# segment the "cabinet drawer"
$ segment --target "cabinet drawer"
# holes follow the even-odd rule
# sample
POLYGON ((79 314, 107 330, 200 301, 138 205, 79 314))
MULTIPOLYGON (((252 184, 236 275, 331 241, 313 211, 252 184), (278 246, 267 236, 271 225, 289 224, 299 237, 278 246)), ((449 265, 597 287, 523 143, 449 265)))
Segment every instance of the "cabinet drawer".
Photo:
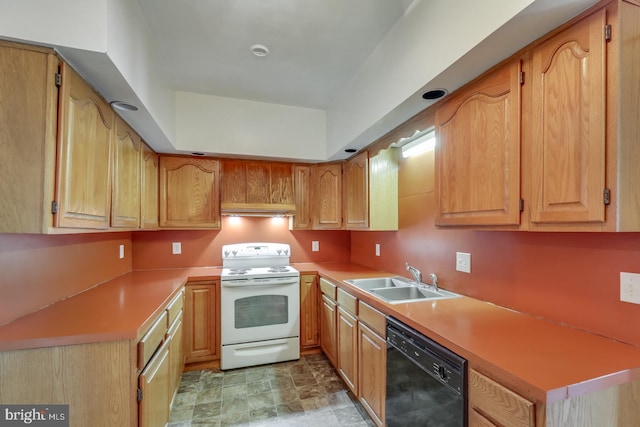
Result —
POLYGON ((330 298, 335 301, 337 297, 337 289, 336 285, 333 284, 325 279, 321 278, 320 281, 320 288, 322 293, 326 295, 330 298))
POLYGON ((138 344, 138 368, 143 369, 163 340, 167 331, 167 312, 165 309, 159 316, 143 337, 138 344))
POLYGON ((490 420, 494 421, 498 424, 513 427, 535 427, 535 405, 531 402, 505 387, 477 372, 472 369, 469 372, 469 385, 468 389, 469 397, 469 404, 471 408, 476 410, 490 420))
POLYGON ((359 321, 364 323, 368 326, 379 335, 382 337, 386 337, 386 316, 381 312, 377 310, 365 303, 361 301, 358 302, 359 317, 359 321))
POLYGON ((184 300, 183 296, 185 291, 180 291, 171 301, 168 305, 166 310, 168 315, 167 326, 170 326, 174 321, 182 309, 184 300))
POLYGON ((357 298, 346 292, 341 289, 337 289, 337 297, 338 305, 350 313, 356 316, 358 315, 358 302, 357 298))

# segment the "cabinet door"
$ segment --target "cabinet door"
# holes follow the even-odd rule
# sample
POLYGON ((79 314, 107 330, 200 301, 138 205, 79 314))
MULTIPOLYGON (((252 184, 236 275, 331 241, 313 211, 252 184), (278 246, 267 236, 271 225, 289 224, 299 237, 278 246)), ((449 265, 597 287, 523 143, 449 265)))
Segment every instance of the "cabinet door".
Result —
POLYGON ((367 229, 369 225, 369 195, 368 152, 364 151, 351 159, 345 165, 345 171, 344 175, 345 185, 345 220, 347 229, 367 229))
POLYGON ((158 155, 145 144, 143 142, 141 157, 141 189, 142 193, 141 202, 141 228, 146 229, 158 229, 158 179, 159 159, 158 155))
POLYGON ((323 352, 335 368, 337 365, 337 314, 337 306, 335 302, 324 295, 322 295, 320 330, 321 348, 323 352))
POLYGON ((206 282, 193 282, 187 284, 185 292, 184 321, 184 354, 186 363, 210 361, 219 359, 218 345, 219 341, 219 315, 218 311, 219 297, 219 281, 208 281, 206 282))
POLYGON ((359 322, 358 327, 359 332, 358 337, 358 385, 360 401, 364 407, 378 426, 384 426, 384 415, 386 391, 386 340, 377 334, 361 322, 359 322))
POLYGON ((398 230, 398 201, 399 197, 398 172, 398 154, 399 150, 396 148, 387 148, 378 152, 375 156, 370 157, 369 162, 369 230, 398 230))
POLYGON ((58 72, 59 62, 51 50, 29 47, 0 41, 0 98, 0 183, 0 233, 40 233, 48 230, 52 226, 51 203, 54 198, 54 189, 58 96, 58 89, 55 84, 55 77, 58 72))
POLYGON ((169 422, 170 406, 170 374, 169 351, 169 341, 166 341, 156 353, 139 376, 139 387, 142 393, 142 398, 139 403, 139 427, 153 427, 164 426, 169 422))
POLYGON ((300 279, 300 340, 301 350, 307 350, 313 348, 318 347, 319 343, 319 290, 317 276, 313 275, 302 275, 300 279))
POLYGON ((55 223, 59 227, 98 229, 108 229, 110 222, 112 140, 114 136, 114 114, 109 105, 83 81, 81 77, 69 67, 63 64, 58 153, 58 171, 57 190, 58 212, 55 216, 55 223))
POLYGON ((141 194, 140 188, 141 162, 140 158, 142 145, 141 138, 119 116, 115 116, 115 143, 114 158, 112 203, 111 226, 115 228, 140 228, 140 216, 141 194))
POLYGON ((356 318, 338 306, 337 327, 338 353, 338 372, 355 395, 358 395, 358 353, 357 318, 356 318))
POLYGON ((160 226, 170 228, 205 228, 216 229, 220 228, 219 167, 219 162, 215 160, 183 157, 162 157, 160 159, 160 226))
POLYGON ((314 190, 313 193, 314 200, 313 217, 313 229, 338 229, 342 228, 342 163, 333 163, 335 164, 315 165, 313 171, 314 190))
POLYGON ((184 366, 184 353, 183 330, 183 317, 181 312, 168 329, 168 338, 170 341, 169 348, 170 370, 170 393, 171 399, 176 392, 177 392, 181 379, 184 366))
POLYGON ((605 222, 605 210, 603 193, 605 189, 606 109, 606 43, 604 35, 606 12, 602 9, 574 25, 532 50, 531 103, 531 171, 532 191, 531 222, 539 223, 605 222))
POLYGON ((308 230, 312 228, 311 199, 312 201, 311 186, 311 166, 295 165, 293 169, 294 179, 294 187, 295 193, 294 198, 296 209, 296 214, 292 218, 291 228, 295 230, 308 230))
POLYGON ((437 211, 436 224, 441 225, 518 225, 520 221, 520 120, 521 114, 520 61, 516 60, 491 73, 451 98, 436 113, 436 191, 437 211))
POLYGON ((293 174, 293 168, 291 164, 283 163, 272 163, 270 166, 270 172, 269 176, 270 182, 269 202, 273 204, 292 205, 295 203, 294 195, 293 174))

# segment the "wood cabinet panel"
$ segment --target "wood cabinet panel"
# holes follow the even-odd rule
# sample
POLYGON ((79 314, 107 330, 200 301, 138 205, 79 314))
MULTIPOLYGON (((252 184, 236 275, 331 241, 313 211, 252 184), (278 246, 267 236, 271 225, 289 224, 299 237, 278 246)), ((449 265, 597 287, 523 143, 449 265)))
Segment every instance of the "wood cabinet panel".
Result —
POLYGON ((219 313, 219 281, 209 281, 205 282, 189 282, 185 289, 184 324, 184 354, 186 363, 210 361, 219 359, 220 326, 219 313))
POLYGON ((358 324, 358 383, 359 397, 360 401, 371 417, 377 426, 383 426, 385 417, 386 381, 386 340, 365 325, 360 321, 358 324))
POLYGON ((357 318, 353 316, 338 305, 337 322, 338 360, 338 372, 348 386, 357 397, 358 394, 358 323, 357 318))
POLYGON ((342 163, 333 163, 331 164, 315 165, 313 169, 313 229, 340 229, 343 227, 342 214, 342 163))
POLYGON ((369 226, 369 159, 367 151, 363 151, 346 162, 344 175, 345 207, 345 224, 347 229, 367 229, 369 226))
POLYGON ((379 151, 374 155, 369 158, 369 230, 379 231, 380 230, 398 230, 399 219, 398 212, 399 189, 398 174, 398 155, 399 150, 396 148, 389 148, 379 151))
POLYGON ((170 394, 171 375, 169 352, 169 341, 166 341, 154 356, 139 376, 139 387, 142 392, 142 399, 139 404, 139 427, 150 427, 165 426, 169 420, 171 393, 170 394))
POLYGON ((219 195, 220 175, 219 164, 218 160, 183 157, 172 157, 160 156, 160 227, 173 228, 206 228, 215 229, 220 228, 220 199, 219 195))
POLYGON ((329 299, 326 295, 322 295, 322 300, 320 326, 320 340, 321 348, 323 352, 334 367, 338 367, 337 340, 337 306, 334 300, 329 299))
POLYGON ((531 222, 538 223, 605 222, 605 207, 603 199, 606 173, 606 85, 607 81, 605 28, 606 22, 606 11, 602 9, 538 46, 532 51, 531 96, 532 110, 531 119, 532 128, 531 141, 531 173, 532 190, 531 222))
POLYGON ((159 346, 165 338, 167 327, 167 313, 163 312, 155 321, 138 343, 138 368, 143 369, 147 364, 159 346))
POLYGON ((290 218, 290 229, 297 230, 308 230, 312 228, 312 218, 311 207, 312 203, 311 180, 311 166, 294 165, 293 169, 294 179, 294 200, 296 208, 296 214, 290 218))
POLYGON ((56 147, 56 135, 58 100, 58 89, 55 84, 55 77, 58 72, 59 62, 51 50, 32 48, 22 45, 0 41, 0 88, 0 181, 4 184, 0 185, 0 233, 37 233, 46 232, 52 225, 51 203, 54 199, 54 186, 56 147))
POLYGON ((300 340, 301 350, 306 350, 318 347, 320 343, 319 338, 320 334, 319 325, 320 316, 319 311, 320 293, 318 283, 318 279, 316 275, 302 275, 300 279, 300 340))
POLYGON ((469 411, 475 410, 479 412, 485 417, 491 420, 499 425, 513 427, 535 427, 535 405, 526 399, 494 381, 470 368, 468 378, 468 387, 469 411))
POLYGON ((473 409, 469 411, 469 427, 500 427, 490 421, 478 412, 473 409))
POLYGON ((118 116, 115 116, 115 139, 112 200, 111 227, 118 228, 128 228, 137 229, 140 225, 141 201, 141 159, 142 141, 136 132, 118 116))
POLYGON ((521 114, 520 77, 521 65, 519 60, 514 60, 451 97, 436 113, 436 132, 437 136, 436 161, 437 225, 518 225, 520 221, 520 120, 521 114))
POLYGON ((246 171, 246 203, 270 203, 270 188, 269 165, 261 163, 245 163, 246 171))
POLYGON ((180 384, 184 367, 184 354, 183 331, 182 310, 170 326, 168 332, 168 338, 170 341, 169 347, 170 381, 170 388, 171 400, 178 389, 180 384))
POLYGON ((141 202, 141 228, 154 230, 158 228, 158 194, 159 190, 158 185, 159 156, 145 144, 143 142, 141 157, 141 189, 142 193, 141 202))
POLYGON ((110 224, 111 178, 111 156, 114 134, 114 114, 109 105, 83 81, 81 77, 66 64, 62 64, 62 92, 61 96, 58 135, 58 171, 57 190, 58 212, 55 216, 55 222, 58 227, 97 229, 108 229, 110 224))

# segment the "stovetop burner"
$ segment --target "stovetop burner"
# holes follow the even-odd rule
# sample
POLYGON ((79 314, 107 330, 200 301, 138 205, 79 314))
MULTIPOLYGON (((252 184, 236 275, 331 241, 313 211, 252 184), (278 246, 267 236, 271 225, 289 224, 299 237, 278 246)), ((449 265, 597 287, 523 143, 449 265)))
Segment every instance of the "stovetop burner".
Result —
POLYGON ((285 266, 279 266, 277 267, 272 267, 267 270, 268 272, 273 273, 288 272, 289 270, 289 268, 285 266))

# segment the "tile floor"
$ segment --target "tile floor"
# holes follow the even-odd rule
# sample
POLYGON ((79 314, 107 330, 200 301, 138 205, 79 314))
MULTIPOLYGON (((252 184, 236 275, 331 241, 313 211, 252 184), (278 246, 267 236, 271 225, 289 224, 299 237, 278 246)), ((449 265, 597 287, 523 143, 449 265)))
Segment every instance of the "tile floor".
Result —
POLYGON ((329 427, 338 426, 369 427, 374 425, 355 397, 346 387, 323 354, 304 355, 301 360, 226 371, 208 370, 185 372, 171 410, 170 427, 268 426, 273 427, 313 426, 329 427))

